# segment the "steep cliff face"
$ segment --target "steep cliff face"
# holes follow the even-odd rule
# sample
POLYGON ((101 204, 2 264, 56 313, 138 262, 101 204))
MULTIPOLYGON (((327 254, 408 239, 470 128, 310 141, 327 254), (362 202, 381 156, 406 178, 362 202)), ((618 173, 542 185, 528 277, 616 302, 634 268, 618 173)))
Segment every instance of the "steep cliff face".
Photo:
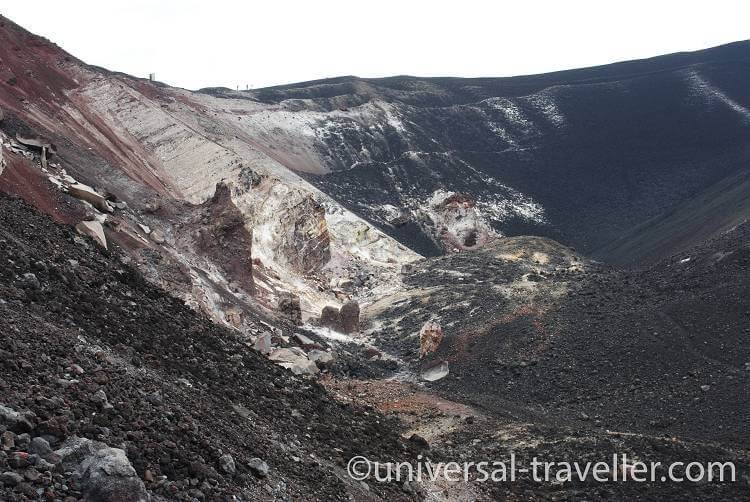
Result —
MULTIPOLYGON (((308 180, 350 208, 422 254, 441 254, 433 228, 403 224, 398 215, 416 210, 437 191, 470 194, 494 231, 507 235, 544 235, 615 263, 653 261, 701 241, 720 228, 726 230, 747 214, 747 186, 736 187, 750 164, 747 139, 750 132, 750 42, 741 42, 716 48, 606 66, 524 77, 475 79, 396 77, 377 79, 340 78, 239 93, 279 107, 296 107, 298 116, 313 124, 329 172, 303 174, 308 180), (690 208, 692 198, 699 196, 704 203, 690 208), (328 120, 314 125, 315 118, 324 116, 328 120)), ((213 90, 212 94, 230 97, 238 93, 213 90)))
POLYGON ((17 193, 68 223, 75 223, 89 216, 100 220, 110 242, 130 252, 147 276, 224 322, 227 310, 256 302, 274 311, 280 299, 290 293, 300 297, 304 317, 317 316, 324 305, 346 301, 328 286, 333 278, 363 276, 388 286, 401 265, 420 257, 343 207, 299 176, 299 172, 325 172, 325 160, 309 137, 316 134, 305 117, 285 107, 260 103, 242 96, 223 98, 182 90, 85 65, 46 40, 29 33, 3 18, 0 30, 0 107, 7 115, 2 124, 5 140, 17 150, 18 163, 0 179, 6 191, 17 193), (13 139, 19 134, 42 137, 60 146, 53 166, 45 168, 39 155, 13 139), (70 200, 71 184, 66 177, 90 187, 91 194, 120 203, 111 213, 99 211, 89 202, 70 200), (257 261, 257 285, 253 279, 252 258, 257 261), (75 209, 60 210, 59 198, 75 209))

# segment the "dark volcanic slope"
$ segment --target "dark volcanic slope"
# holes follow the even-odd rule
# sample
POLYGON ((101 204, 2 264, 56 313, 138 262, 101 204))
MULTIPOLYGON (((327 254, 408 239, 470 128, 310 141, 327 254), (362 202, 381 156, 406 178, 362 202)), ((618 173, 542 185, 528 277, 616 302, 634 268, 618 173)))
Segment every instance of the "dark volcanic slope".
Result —
POLYGON ((384 346, 416 364, 417 339, 405 336, 418 331, 427 318, 436 317, 443 324, 445 339, 438 352, 420 366, 447 359, 451 375, 433 385, 448 396, 462 396, 474 405, 502 415, 552 423, 579 423, 583 426, 670 435, 749 447, 750 439, 750 223, 745 223, 714 239, 641 272, 623 272, 580 261, 585 271, 576 271, 568 251, 545 241, 529 238, 506 239, 486 250, 430 260, 407 273, 404 279, 412 295, 378 313, 385 329, 377 334, 384 346))
MULTIPOLYGON (((223 497, 236 494, 241 500, 289 499, 306 500, 394 499, 404 495, 395 487, 378 483, 370 493, 341 481, 338 467, 356 453, 386 458, 405 455, 392 424, 367 410, 334 402, 319 385, 293 376, 246 347, 234 333, 217 326, 158 289, 149 285, 133 270, 66 227, 60 227, 19 200, 0 194, 0 404, 30 416, 30 436, 44 436, 56 448, 73 434, 101 441, 112 447, 123 448, 149 492, 183 500, 227 500, 223 497), (256 477, 246 463, 253 457, 261 457, 271 468, 267 478, 256 477), (220 456, 231 453, 238 471, 233 476, 221 468, 220 456), (104 407, 96 392, 103 391, 112 408, 104 407)), ((61 500, 67 496, 81 497, 78 484, 60 471, 45 474, 46 469, 37 463, 38 480, 0 486, 0 500, 34 499, 61 500)), ((16 436, 15 445, 4 436, 0 460, 0 471, 25 472, 27 442, 16 436)), ((15 429, 2 415, 0 427, 15 429)))
POLYGON ((617 264, 659 260, 714 233, 701 227, 707 219, 724 225, 736 215, 734 205, 706 203, 683 221, 665 220, 666 232, 639 231, 647 220, 652 228, 698 194, 719 197, 707 189, 750 169, 750 42, 741 42, 712 49, 592 68, 525 77, 472 79, 396 77, 381 79, 342 78, 253 91, 254 99, 325 110, 344 110, 332 119, 323 137, 331 173, 321 176, 307 175, 312 182, 423 253, 431 250, 412 229, 391 228, 376 208, 383 203, 406 208, 440 188, 470 193, 481 202, 502 207, 494 217, 496 228, 510 235, 531 234, 546 235, 617 264), (518 191, 544 207, 547 223, 531 220, 502 204, 519 202, 518 191), (386 109, 388 119, 375 128, 362 124, 356 113, 368 105, 386 109), (615 246, 609 244, 633 228, 631 236, 615 246))

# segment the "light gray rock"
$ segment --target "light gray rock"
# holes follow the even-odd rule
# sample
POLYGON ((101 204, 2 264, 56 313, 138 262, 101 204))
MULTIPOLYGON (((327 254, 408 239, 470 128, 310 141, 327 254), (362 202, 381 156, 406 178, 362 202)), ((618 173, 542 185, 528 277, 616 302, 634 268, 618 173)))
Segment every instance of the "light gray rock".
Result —
POLYGON ((290 348, 283 348, 274 350, 268 357, 281 366, 291 370, 294 373, 298 375, 313 375, 319 372, 319 370, 315 363, 309 360, 306 354, 299 348, 294 347, 290 348))
POLYGON ((269 332, 262 332, 257 338, 254 343, 254 349, 263 354, 266 355, 270 354, 273 349, 271 333, 269 332))
POLYGON ((268 474, 270 469, 267 463, 261 459, 256 457, 252 459, 248 462, 248 466, 253 472, 253 473, 259 477, 266 477, 268 474))
POLYGON ((430 382, 439 380, 445 377, 449 374, 449 366, 447 361, 445 361, 440 364, 432 367, 422 372, 421 376, 422 380, 428 381, 430 382))
POLYGON ((44 438, 40 437, 36 437, 31 440, 28 450, 29 453, 38 455, 42 457, 52 452, 52 449, 49 444, 44 438))
POLYGON ((150 236, 151 240, 157 244, 162 244, 164 243, 166 239, 164 233, 160 230, 156 229, 158 230, 153 230, 150 234, 150 236))
POLYGON ((82 221, 74 227, 79 234, 88 236, 95 240, 100 245, 106 249, 108 248, 106 237, 104 233, 103 227, 99 221, 82 221))
POLYGON ((236 472, 236 467, 235 462, 233 458, 230 454, 223 454, 219 459, 219 464, 223 472, 233 476, 236 472))
POLYGON ((75 472, 80 482, 84 497, 92 502, 98 501, 105 502, 148 502, 148 495, 144 485, 122 449, 108 447, 107 445, 84 438, 72 437, 65 442, 62 447, 54 452, 60 457, 64 470, 75 472))
POLYGON ((6 425, 9 430, 18 433, 23 433, 31 431, 33 427, 28 417, 4 405, 0 404, 0 422, 6 425))
POLYGON ((303 346, 303 347, 308 346, 313 346, 318 344, 308 337, 304 335, 299 333, 295 333, 294 336, 295 340, 303 346))
POLYGON ((24 481, 24 477, 17 473, 12 471, 8 471, 0 474, 0 483, 9 486, 15 486, 19 484, 24 481))

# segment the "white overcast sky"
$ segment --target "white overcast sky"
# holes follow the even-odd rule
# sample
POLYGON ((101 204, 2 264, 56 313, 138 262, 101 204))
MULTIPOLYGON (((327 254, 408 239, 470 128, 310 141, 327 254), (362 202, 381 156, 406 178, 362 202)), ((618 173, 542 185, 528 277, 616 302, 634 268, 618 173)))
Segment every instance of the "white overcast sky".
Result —
POLYGON ((0 12, 33 32, 46 37, 88 63, 143 77, 154 71, 161 82, 191 89, 213 86, 261 87, 345 75, 368 77, 404 74, 423 76, 506 76, 546 72, 703 48, 750 38, 750 4, 747 0, 675 1, 574 1, 374 0, 368 1, 306 0, 229 1, 225 0, 126 0, 0 0, 0 12))

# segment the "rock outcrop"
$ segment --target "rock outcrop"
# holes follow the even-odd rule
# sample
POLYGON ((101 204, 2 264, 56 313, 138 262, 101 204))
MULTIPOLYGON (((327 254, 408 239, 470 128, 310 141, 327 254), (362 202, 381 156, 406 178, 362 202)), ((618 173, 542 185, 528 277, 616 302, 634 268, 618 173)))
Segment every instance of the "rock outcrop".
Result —
POLYGON ((257 208, 254 217, 256 241, 275 263, 289 267, 293 271, 304 274, 314 272, 324 266, 331 259, 330 237, 324 209, 310 194, 297 189, 293 189, 280 183, 275 183, 269 190, 269 194, 257 208))
POLYGON ((237 282, 249 293, 254 292, 254 285, 252 269, 252 244, 253 238, 252 227, 243 214, 234 203, 232 199, 230 186, 223 182, 219 182, 216 187, 213 197, 201 205, 196 221, 191 224, 195 226, 197 250, 219 265, 229 280, 237 282))
POLYGON ((425 207, 423 212, 430 221, 434 234, 447 253, 473 249, 480 247, 495 233, 477 209, 476 201, 467 194, 438 190, 432 196, 425 207))

